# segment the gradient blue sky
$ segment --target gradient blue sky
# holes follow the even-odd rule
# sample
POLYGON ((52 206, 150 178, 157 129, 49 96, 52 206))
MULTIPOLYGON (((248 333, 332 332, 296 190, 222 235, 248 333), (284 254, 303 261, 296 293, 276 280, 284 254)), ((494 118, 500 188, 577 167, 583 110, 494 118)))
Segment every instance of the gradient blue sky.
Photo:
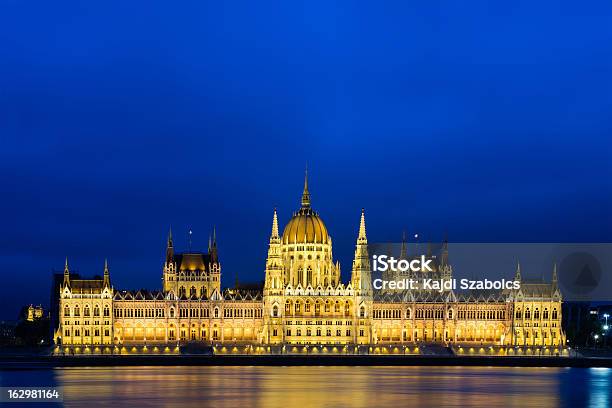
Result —
POLYGON ((282 225, 298 207, 305 163, 310 167, 313 204, 328 225, 345 278, 349 273, 361 207, 365 207, 370 241, 397 241, 403 229, 439 241, 447 231, 450 241, 591 242, 612 241, 612 164, 612 4, 606 1, 580 2, 348 2, 58 2, 5 0, 0 6, 0 155, 1 201, 0 266, 5 289, 0 304, 0 318, 14 318, 22 303, 48 303, 51 270, 61 270, 67 254, 73 267, 86 275, 100 273, 106 256, 116 288, 159 288, 167 228, 172 224, 178 249, 186 247, 186 231, 192 227, 194 247, 205 248, 211 228, 216 224, 225 285, 232 283, 236 274, 248 281, 262 280, 273 207, 277 206, 282 225))

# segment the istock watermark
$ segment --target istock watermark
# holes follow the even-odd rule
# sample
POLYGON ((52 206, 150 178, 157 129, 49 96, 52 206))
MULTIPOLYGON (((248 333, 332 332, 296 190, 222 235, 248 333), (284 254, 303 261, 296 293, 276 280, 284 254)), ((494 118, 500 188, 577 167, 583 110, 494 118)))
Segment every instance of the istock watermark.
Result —
POLYGON ((406 272, 409 270, 415 272, 426 271, 433 272, 431 265, 434 259, 426 259, 426 255, 421 255, 420 258, 410 260, 404 259, 397 259, 392 256, 382 255, 373 255, 373 270, 384 272, 390 269, 394 270, 398 270, 402 272, 406 272))
POLYGON ((394 243, 370 243, 368 247, 371 263, 373 289, 381 291, 417 290, 422 291, 465 291, 476 290, 517 291, 529 284, 529 290, 541 290, 545 286, 532 286, 545 283, 550 290, 558 290, 565 301, 612 301, 612 243, 448 243, 398 242, 394 243))

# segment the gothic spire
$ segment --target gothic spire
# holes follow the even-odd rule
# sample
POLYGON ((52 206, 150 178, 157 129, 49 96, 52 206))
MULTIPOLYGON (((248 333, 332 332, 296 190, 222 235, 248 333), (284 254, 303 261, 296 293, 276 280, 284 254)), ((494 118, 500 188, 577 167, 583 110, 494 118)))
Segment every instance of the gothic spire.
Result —
POLYGON ((279 238, 278 221, 277 216, 277 212, 276 208, 274 208, 273 219, 272 227, 271 238, 279 238))
POLYGON ((305 171, 304 188, 301 203, 302 207, 305 208, 309 208, 311 204, 310 199, 310 194, 308 188, 308 172, 307 167, 305 171))
POLYGON ((170 264, 173 260, 173 256, 174 252, 173 246, 172 231, 170 226, 167 241, 166 258, 166 262, 170 264))
POLYGON ((366 230, 364 209, 362 207, 360 223, 359 232, 357 243, 360 244, 367 244, 366 230))
POLYGON ((104 266, 104 278, 103 276, 104 282, 104 286, 110 288, 110 276, 109 272, 108 263, 107 259, 105 257, 104 266))
POLYGON ((520 263, 521 262, 517 261, 517 267, 515 277, 515 281, 521 281, 521 272, 520 263))
POLYGON ((557 263, 555 262, 553 266, 552 278, 552 282, 555 286, 557 284, 558 280, 557 267, 557 263))
POLYGON ((64 277, 63 282, 65 286, 69 286, 70 285, 70 281, 68 261, 68 257, 67 256, 65 260, 64 277))
POLYGON ((407 259, 407 252, 406 235, 406 231, 404 230, 402 234, 402 240, 400 254, 400 259, 407 259))
POLYGON ((212 240, 212 244, 210 248, 209 252, 211 256, 211 261, 215 263, 218 262, 217 242, 216 239, 216 228, 217 227, 213 226, 212 240))

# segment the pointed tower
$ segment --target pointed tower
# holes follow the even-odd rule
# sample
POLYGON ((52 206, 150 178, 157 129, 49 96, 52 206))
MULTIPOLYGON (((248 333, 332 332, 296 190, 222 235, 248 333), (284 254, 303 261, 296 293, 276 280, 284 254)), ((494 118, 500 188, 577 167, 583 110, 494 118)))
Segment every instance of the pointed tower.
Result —
POLYGON ((169 263, 173 262, 174 256, 174 251, 172 233, 171 227, 170 227, 167 240, 166 259, 166 263, 169 263))
POLYGON ((103 280, 104 287, 109 288, 111 288, 111 284, 109 271, 107 259, 105 259, 104 267, 103 280))
POLYGON ((216 227, 213 225, 212 240, 210 246, 209 252, 210 260, 209 268, 210 272, 210 284, 207 290, 207 293, 212 293, 216 290, 220 292, 221 290, 221 265, 220 265, 217 247, 216 231, 216 227))
POLYGON ((446 236, 443 242, 440 259, 440 267, 442 279, 448 280, 452 278, 452 267, 449 262, 448 240, 446 236))
POLYGON ((400 259, 407 259, 407 244, 406 231, 404 230, 402 234, 402 239, 400 253, 400 259))
POLYGON ((216 263, 218 262, 217 242, 216 239, 216 227, 213 227, 212 240, 212 242, 209 251, 211 259, 211 262, 216 263))
POLYGON ((368 249, 367 247, 368 243, 366 233, 365 214, 362 208, 360 223, 352 269, 351 285, 354 291, 354 299, 356 324, 352 341, 356 344, 370 344, 372 340, 372 321, 373 299, 371 273, 368 249))
POLYGON ((520 261, 517 261, 517 267, 514 280, 520 282, 521 282, 521 272, 520 261))
POLYGON ((269 241, 268 255, 266 261, 265 277, 263 294, 264 302, 264 308, 263 312, 264 324, 262 335, 266 343, 282 343, 284 340, 283 317, 284 311, 284 289, 286 283, 283 276, 284 272, 282 254, 282 242, 279 235, 277 214, 276 209, 274 209, 271 233, 269 241))
POLYGON ((269 241, 269 246, 266 264, 264 292, 267 295, 276 295, 281 294, 285 284, 283 280, 283 269, 281 255, 281 239, 279 235, 277 212, 275 207, 273 214, 273 217, 271 235, 269 241))
POLYGON ((352 268, 352 276, 351 281, 356 294, 361 296, 372 297, 372 290, 371 273, 367 243, 364 209, 362 209, 358 236, 356 244, 356 248, 352 268))
POLYGON ((551 284, 553 291, 557 289, 558 287, 558 280, 557 267, 557 263, 555 262, 553 266, 552 277, 551 284))
POLYGON ((68 263, 68 257, 66 257, 65 262, 64 274, 63 279, 63 283, 64 287, 70 287, 70 273, 68 263))
POLYGON ((177 266, 175 260, 174 248, 173 244, 172 231, 170 226, 168 234, 166 249, 166 258, 163 266, 162 281, 162 289, 165 293, 171 290, 176 290, 177 279, 176 270, 177 266))
POLYGON ((302 196, 301 203, 301 204, 303 208, 309 208, 311 204, 310 198, 310 194, 308 188, 308 172, 307 167, 305 171, 304 188, 302 196))

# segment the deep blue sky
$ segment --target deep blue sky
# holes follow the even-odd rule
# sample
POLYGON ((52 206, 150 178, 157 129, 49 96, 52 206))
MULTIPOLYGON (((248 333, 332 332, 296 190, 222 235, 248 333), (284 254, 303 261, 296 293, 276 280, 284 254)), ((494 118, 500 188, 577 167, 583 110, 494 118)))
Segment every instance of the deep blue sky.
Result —
POLYGON ((61 2, 4 0, 0 6, 0 158, 1 196, 0 261, 3 285, 0 318, 14 318, 21 304, 48 302, 51 270, 61 270, 67 254, 73 267, 86 275, 102 272, 103 259, 108 256, 115 288, 159 288, 167 229, 172 224, 179 249, 186 247, 186 229, 193 228, 194 247, 205 248, 211 228, 216 224, 225 285, 232 283, 237 272, 241 280, 262 280, 273 207, 277 206, 282 225, 299 205, 305 162, 310 168, 313 204, 328 225, 345 278, 349 273, 361 207, 366 208, 370 241, 398 241, 403 229, 437 241, 447 232, 451 241, 612 241, 612 171, 612 5, 608 2, 385 2, 274 2, 61 2))

